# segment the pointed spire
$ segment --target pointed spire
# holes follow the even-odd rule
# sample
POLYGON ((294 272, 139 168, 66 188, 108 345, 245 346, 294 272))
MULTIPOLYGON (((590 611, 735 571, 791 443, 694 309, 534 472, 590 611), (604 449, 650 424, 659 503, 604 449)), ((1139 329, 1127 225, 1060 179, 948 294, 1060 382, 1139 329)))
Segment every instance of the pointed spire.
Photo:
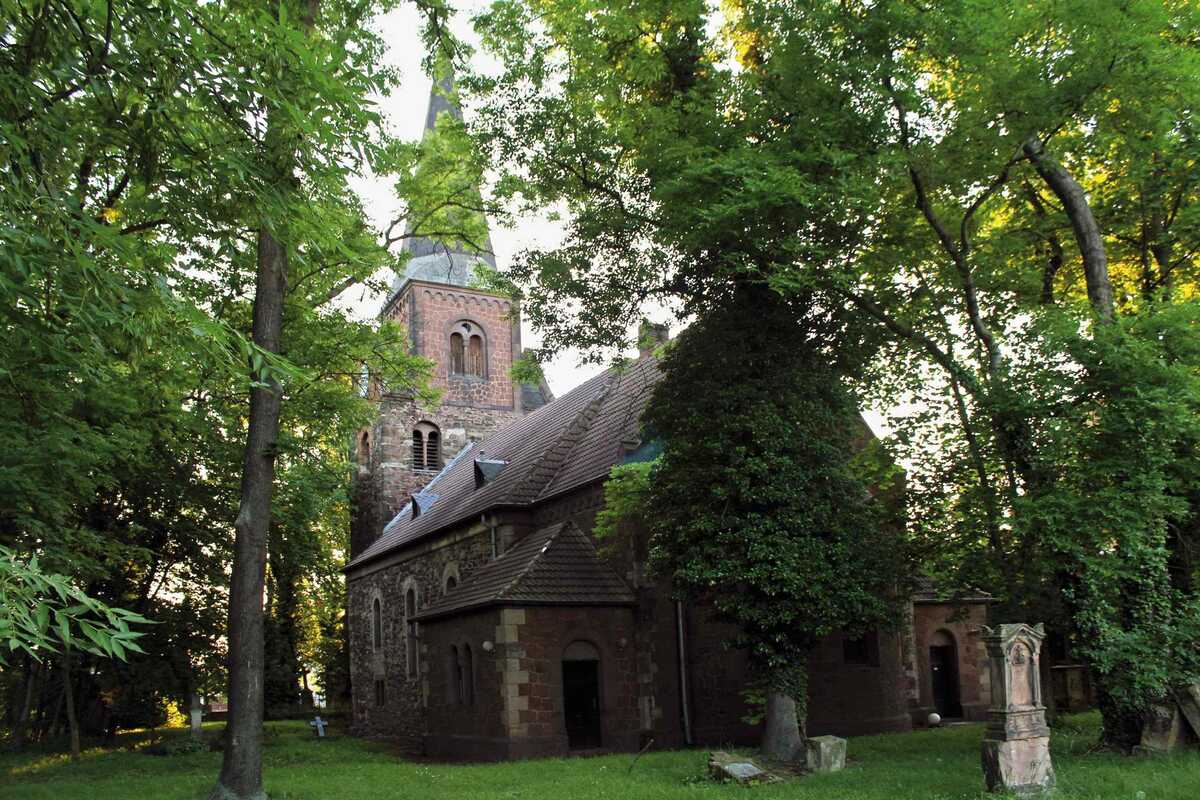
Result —
POLYGON ((448 113, 458 120, 463 120, 462 112, 455 99, 453 68, 447 66, 438 70, 438 74, 434 79, 431 86, 424 129, 426 135, 436 127, 437 118, 444 113, 448 113))
MULTIPOLYGON (((487 252, 479 253, 470 252, 462 245, 454 242, 446 243, 423 237, 406 239, 403 246, 410 256, 404 273, 396 276, 387 302, 384 307, 385 312, 408 280, 413 279, 463 286, 469 285, 474 277, 475 266, 481 261, 494 269, 496 265, 489 230, 479 244, 487 252)), ((436 127, 438 118, 445 113, 458 120, 463 120, 463 115, 456 98, 453 69, 448 65, 437 65, 432 83, 426 111, 423 137, 428 137, 436 127)), ((406 227, 406 232, 411 232, 411 221, 406 227)))

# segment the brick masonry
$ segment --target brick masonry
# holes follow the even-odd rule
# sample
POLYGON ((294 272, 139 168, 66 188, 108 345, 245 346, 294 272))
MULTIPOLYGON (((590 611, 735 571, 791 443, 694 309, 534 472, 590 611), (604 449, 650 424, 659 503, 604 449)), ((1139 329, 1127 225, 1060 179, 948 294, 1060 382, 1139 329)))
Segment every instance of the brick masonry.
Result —
MULTIPOLYGON (((492 530, 501 553, 528 531, 567 518, 590 531, 599 497, 594 486, 538 508, 535 514, 512 511, 447 532, 431 543, 419 543, 348 576, 355 732, 395 740, 408 750, 442 758, 485 760, 563 754, 567 749, 562 703, 561 658, 564 647, 579 638, 590 642, 602 653, 603 748, 634 751, 652 738, 657 748, 684 746, 676 606, 666 585, 642 578, 643 545, 636 531, 625 531, 618 542, 601 542, 601 551, 637 593, 634 608, 583 608, 561 607, 486 608, 424 622, 420 627, 420 672, 411 678, 406 672, 403 609, 404 587, 417 585, 423 608, 442 593, 448 573, 465 582, 491 555, 492 530), (472 648, 473 702, 467 705, 453 699, 449 646, 472 648), (374 653, 369 642, 371 601, 383 597, 385 628, 383 654, 374 653), (389 690, 385 707, 374 707, 373 681, 383 675, 389 690)), ((879 634, 873 664, 845 664, 841 634, 823 639, 810 664, 809 733, 849 735, 910 729, 909 666, 904 634, 879 634)), ((746 654, 725 646, 733 631, 702 606, 683 606, 689 689, 687 693, 693 739, 696 744, 756 743, 762 731, 744 720, 750 712, 741 694, 751 676, 746 654)))
POLYGON ((914 724, 922 725, 934 707, 929 650, 931 641, 939 631, 949 636, 954 642, 956 649, 960 698, 965 720, 985 721, 990 700, 990 680, 987 655, 980 633, 981 627, 987 623, 987 604, 982 602, 954 603, 930 602, 918 602, 914 607, 913 632, 918 687, 917 700, 911 712, 914 724))
POLYGON ((356 506, 351 531, 351 556, 359 554, 370 545, 411 496, 436 476, 437 469, 414 469, 412 450, 413 432, 418 423, 432 423, 440 432, 440 463, 445 464, 470 442, 480 441, 523 414, 519 389, 510 378, 514 354, 520 352, 519 318, 508 301, 469 289, 410 281, 389 309, 389 318, 408 329, 414 352, 435 362, 431 386, 440 392, 440 402, 431 407, 422 407, 407 394, 378 391, 379 414, 370 428, 361 432, 356 442, 359 467, 352 492, 356 506), (485 334, 486 368, 483 378, 450 375, 449 337, 453 326, 467 320, 485 334))

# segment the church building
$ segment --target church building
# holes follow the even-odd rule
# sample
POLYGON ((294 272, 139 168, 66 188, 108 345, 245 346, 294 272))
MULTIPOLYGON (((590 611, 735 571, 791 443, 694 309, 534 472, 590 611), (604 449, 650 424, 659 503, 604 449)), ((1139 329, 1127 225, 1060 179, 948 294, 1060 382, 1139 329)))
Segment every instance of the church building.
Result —
MULTIPOLYGON (((556 400, 544 385, 520 385, 509 374, 521 350, 519 317, 507 299, 473 287, 474 269, 492 258, 420 238, 406 241, 411 257, 381 311, 409 331, 412 351, 433 360, 440 403, 427 408, 410 395, 375 387, 379 418, 357 438, 358 466, 347 580, 354 733, 393 740, 410 752, 439 758, 491 760, 613 750, 628 751, 702 744, 757 743, 761 730, 748 722, 746 654, 723 647, 732 630, 701 605, 675 602, 669 585, 645 573, 645 543, 636 532, 601 547, 590 536, 612 466, 647 457, 639 419, 661 372, 651 351, 626 367, 603 372, 556 400)), ((809 732, 846 735, 909 729, 938 704, 965 718, 982 713, 984 651, 963 613, 931 592, 914 600, 913 623, 900 633, 879 632, 853 639, 836 633, 822 641, 810 665, 809 732), (925 674, 932 663, 943 669, 934 683, 925 674), (929 655, 919 655, 916 632, 929 655)), ((426 122, 431 129, 439 113, 459 113, 435 85, 426 122)), ((651 329, 649 339, 665 339, 666 329, 651 329)))

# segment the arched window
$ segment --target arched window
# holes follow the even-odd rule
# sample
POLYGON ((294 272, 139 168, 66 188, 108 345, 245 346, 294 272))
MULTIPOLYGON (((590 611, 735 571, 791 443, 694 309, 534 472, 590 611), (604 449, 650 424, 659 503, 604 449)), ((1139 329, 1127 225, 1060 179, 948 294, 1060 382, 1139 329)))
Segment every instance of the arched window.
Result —
POLYGON ((410 676, 415 676, 418 671, 418 639, 417 622, 413 619, 417 610, 417 597, 415 588, 410 587, 406 593, 405 598, 406 626, 406 651, 407 671, 410 676))
POLYGON ((453 332, 450 337, 450 373, 457 375, 464 374, 465 370, 465 354, 464 337, 462 333, 458 332, 453 332))
POLYGON ((421 470, 425 469, 425 451, 424 434, 420 429, 415 429, 412 434, 412 468, 415 470, 421 470))
POLYGON ((461 683, 462 679, 458 648, 453 644, 449 648, 447 667, 447 700, 449 704, 454 704, 458 703, 460 699, 461 683))
POLYGON ((382 645, 382 627, 381 604, 381 600, 377 597, 373 599, 372 608, 372 646, 374 650, 378 650, 382 645))
POLYGON ((468 321, 460 321, 454 326, 450 335, 450 375, 456 375, 483 378, 486 373, 486 343, 484 333, 478 325, 468 321))
POLYGON ((440 469, 441 465, 440 436, 438 431, 435 429, 429 431, 426 436, 425 453, 425 458, 426 468, 432 470, 440 469))
POLYGON ((472 705, 474 698, 473 675, 473 663, 472 650, 468 644, 464 644, 462 649, 460 674, 461 678, 460 694, 461 702, 465 705, 472 705))
POLYGON ((440 442, 440 432, 437 426, 424 420, 415 426, 412 435, 412 469, 420 471, 435 471, 440 469, 442 464, 440 442))
POLYGON ((365 468, 369 468, 370 462, 370 439, 368 431, 363 431, 360 435, 359 439, 358 456, 359 465, 365 468))
POLYGON ((441 579, 444 594, 448 593, 458 586, 459 580, 459 570, 456 562, 449 562, 444 566, 441 579))

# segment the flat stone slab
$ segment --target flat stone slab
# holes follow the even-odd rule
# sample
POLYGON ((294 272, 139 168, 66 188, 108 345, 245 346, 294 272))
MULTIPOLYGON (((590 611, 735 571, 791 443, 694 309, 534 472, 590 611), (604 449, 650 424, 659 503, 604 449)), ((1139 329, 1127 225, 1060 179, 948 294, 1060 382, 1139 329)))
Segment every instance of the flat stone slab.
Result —
POLYGON ((770 771, 751 758, 744 755, 719 751, 710 754, 708 764, 709 775, 715 780, 722 782, 735 782, 741 784, 754 784, 772 782, 779 780, 770 771))

